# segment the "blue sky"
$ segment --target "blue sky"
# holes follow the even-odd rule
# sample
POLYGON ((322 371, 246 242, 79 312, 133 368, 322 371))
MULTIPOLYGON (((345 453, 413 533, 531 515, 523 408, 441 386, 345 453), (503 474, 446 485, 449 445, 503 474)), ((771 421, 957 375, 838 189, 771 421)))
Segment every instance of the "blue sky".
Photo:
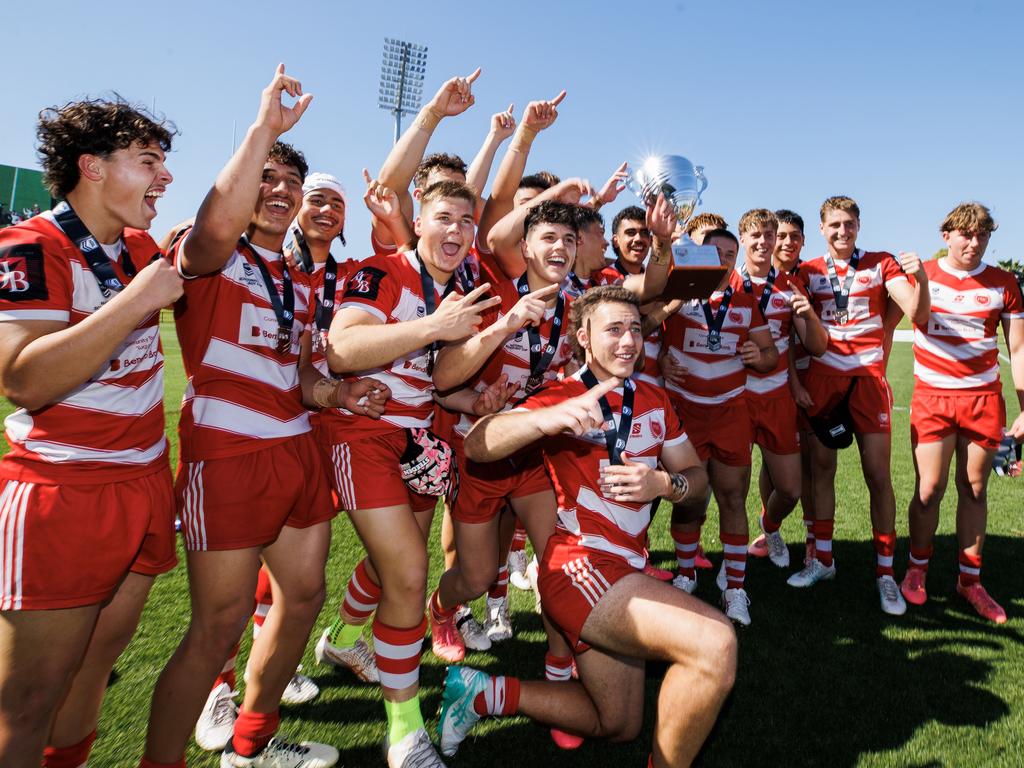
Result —
MULTIPOLYGON (((685 155, 705 168, 710 184, 701 210, 722 212, 733 226, 748 207, 793 208, 811 224, 805 256, 820 254, 824 246, 815 226, 820 202, 832 193, 853 195, 862 206, 861 246, 874 249, 915 250, 929 256, 942 245, 937 229, 945 213, 960 200, 977 199, 991 206, 1001 226, 989 249, 994 258, 1024 258, 1024 81, 1018 36, 1024 17, 1019 3, 903 1, 847 3, 655 0, 642 4, 521 0, 514 4, 437 1, 430 3, 267 2, 142 4, 118 1, 48 3, 44 20, 33 3, 5 4, 5 105, 0 115, 0 164, 35 165, 33 121, 41 107, 112 90, 165 112, 181 129, 168 163, 175 178, 152 231, 158 237, 177 221, 192 214, 230 152, 233 120, 240 138, 255 115, 260 92, 281 60, 316 98, 302 122, 284 138, 305 151, 312 168, 340 176, 350 193, 346 257, 369 254, 368 216, 360 204, 362 167, 378 170, 392 142, 392 117, 376 106, 382 40, 389 35, 429 46, 426 95, 450 76, 483 67, 472 110, 439 126, 430 149, 458 152, 469 162, 485 135, 490 115, 515 102, 517 119, 528 101, 569 91, 556 124, 535 142, 528 170, 550 169, 563 177, 582 176, 599 185, 622 160, 636 161, 651 150, 685 155)), ((606 214, 636 201, 625 191, 606 214)))

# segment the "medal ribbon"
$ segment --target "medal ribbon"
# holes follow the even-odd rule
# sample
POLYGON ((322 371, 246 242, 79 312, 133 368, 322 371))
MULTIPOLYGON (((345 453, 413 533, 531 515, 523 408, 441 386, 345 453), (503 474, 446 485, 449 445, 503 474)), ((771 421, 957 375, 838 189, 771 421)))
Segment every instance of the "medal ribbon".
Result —
POLYGON ((719 307, 715 315, 712 316, 709 300, 701 300, 701 304, 709 330, 709 345, 712 339, 720 339, 720 334, 733 293, 733 288, 730 286, 725 290, 719 307))
MULTIPOLYGON (((623 393, 620 419, 618 429, 615 429, 614 414, 605 396, 600 398, 599 402, 604 419, 609 426, 603 431, 611 465, 619 465, 623 463, 621 456, 630 433, 633 417, 635 386, 631 378, 626 378, 623 383, 623 393)), ((598 385, 595 375, 586 367, 581 370, 581 381, 590 389, 598 385)))
MULTIPOLYGON (((764 313, 769 301, 777 274, 774 266, 772 266, 766 278, 759 300, 760 310, 764 313)), ((743 279, 743 287, 745 292, 749 294, 753 294, 753 285, 745 264, 740 267, 740 273, 743 279)))
POLYGON ((856 248, 849 262, 849 267, 844 280, 840 283, 831 253, 826 255, 826 262, 828 274, 836 306, 837 312, 845 312, 848 306, 849 292, 853 282, 856 270, 862 253, 856 248))
MULTIPOLYGON (((542 349, 539 327, 530 326, 527 330, 529 342, 530 360, 530 380, 541 379, 551 363, 557 350, 561 335, 565 305, 564 292, 560 289, 557 297, 552 324, 551 332, 547 345, 542 349)), ((530 293, 526 272, 517 281, 518 296, 522 297, 530 293)))
MULTIPOLYGON (((52 212, 54 220, 67 237, 72 241, 81 252, 99 285, 104 297, 109 297, 112 292, 116 293, 123 289, 125 285, 117 275, 111 261, 96 238, 91 234, 69 203, 63 200, 52 212)), ((120 266, 129 278, 135 277, 136 269, 123 242, 120 257, 120 266)))
POLYGON ((324 280, 321 299, 317 300, 317 304, 314 317, 314 323, 317 330, 326 333, 329 329, 333 316, 334 302, 337 284, 337 262, 330 252, 324 266, 324 280))
MULTIPOLYGON (((432 315, 436 308, 435 283, 418 253, 414 251, 418 262, 426 316, 432 315)), ((440 345, 439 341, 433 341, 428 348, 427 374, 432 376, 435 355, 440 345)), ((456 282, 454 274, 449 280, 442 293, 442 300, 455 290, 456 282)))
POLYGON ((294 322, 295 294, 292 281, 287 265, 282 255, 282 289, 279 295, 263 257, 253 247, 244 235, 239 241, 239 245, 245 250, 254 262, 260 273, 268 293, 270 302, 278 324, 278 351, 283 354, 287 353, 288 349, 284 347, 286 333, 288 337, 288 344, 290 348, 290 336, 294 322))

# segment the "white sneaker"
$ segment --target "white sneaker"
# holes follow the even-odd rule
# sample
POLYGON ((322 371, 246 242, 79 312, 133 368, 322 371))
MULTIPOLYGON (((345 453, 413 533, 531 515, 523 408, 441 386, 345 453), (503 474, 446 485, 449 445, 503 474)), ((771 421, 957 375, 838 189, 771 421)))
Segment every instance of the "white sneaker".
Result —
POLYGON ((386 745, 387 762, 389 768, 446 768, 425 730, 421 728, 409 734, 400 741, 393 745, 386 745))
POLYGON ((234 725, 238 715, 238 705, 233 701, 238 692, 231 690, 227 683, 223 683, 211 690, 195 728, 195 741, 200 748, 213 752, 223 750, 232 737, 234 725))
POLYGON ((835 577, 836 573, 836 568, 834 563, 829 566, 825 566, 819 559, 815 558, 802 570, 790 576, 787 580, 788 585, 799 588, 806 588, 812 586, 819 581, 831 579, 835 577))
POLYGON ((328 664, 333 666, 347 668, 361 681, 371 683, 379 683, 379 676, 374 653, 363 638, 359 638, 352 647, 344 648, 332 645, 329 641, 329 629, 325 629, 315 648, 314 655, 318 664, 328 664))
POLYGON ((749 598, 746 592, 743 588, 732 588, 724 590, 722 597, 723 610, 728 618, 734 622, 743 626, 749 626, 751 623, 751 618, 748 610, 750 602, 749 598))
POLYGON ((463 639, 466 648, 471 650, 482 651, 490 649, 492 645, 491 641, 484 629, 475 618, 469 606, 461 605, 455 613, 455 623, 463 639))
POLYGON ((299 665, 281 697, 281 703, 288 705, 298 705, 309 702, 314 699, 319 695, 320 691, 319 687, 307 676, 300 673, 303 666, 299 665))
POLYGON ((539 574, 539 564, 535 555, 527 566, 526 572, 531 588, 534 593, 534 607, 535 613, 540 614, 542 613, 541 597, 538 584, 539 574))
POLYGON ((519 590, 524 591, 531 589, 530 582, 526 574, 527 563, 528 563, 526 551, 525 550, 510 551, 507 563, 510 583, 519 590))
POLYGON ((230 745, 222 754, 220 766, 224 768, 330 768, 336 764, 339 758, 339 751, 330 746, 311 742, 291 743, 275 737, 260 753, 251 757, 244 757, 237 754, 230 745))
POLYGON ((671 582, 673 586, 689 594, 693 594, 697 585, 696 579, 692 579, 679 573, 671 582))
POLYGON ((765 538, 765 544, 767 548, 769 558, 773 564, 780 568, 788 568, 790 564, 790 558, 788 548, 779 530, 772 533, 765 532, 763 526, 763 521, 761 521, 761 525, 765 538))
POLYGON ((502 642, 511 639, 513 635, 513 629, 509 615, 507 598, 492 599, 488 597, 486 601, 487 607, 487 618, 484 626, 487 636, 492 643, 502 642))
POLYGON ((898 616, 906 613, 906 603, 894 578, 890 575, 884 575, 876 579, 879 593, 880 603, 882 609, 885 613, 898 616))
POLYGON ((720 591, 724 593, 728 587, 725 561, 723 561, 716 577, 716 585, 720 591))

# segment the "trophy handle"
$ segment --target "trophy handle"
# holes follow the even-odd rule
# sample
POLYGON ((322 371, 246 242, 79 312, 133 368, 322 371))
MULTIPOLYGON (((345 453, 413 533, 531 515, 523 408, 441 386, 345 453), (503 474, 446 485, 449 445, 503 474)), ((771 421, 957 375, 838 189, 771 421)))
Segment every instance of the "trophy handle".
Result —
POLYGON ((694 171, 696 179, 699 181, 699 187, 697 195, 697 204, 699 205, 701 201, 700 200, 701 195, 706 189, 708 185, 708 181, 703 172, 705 168, 702 166, 695 166, 694 171))

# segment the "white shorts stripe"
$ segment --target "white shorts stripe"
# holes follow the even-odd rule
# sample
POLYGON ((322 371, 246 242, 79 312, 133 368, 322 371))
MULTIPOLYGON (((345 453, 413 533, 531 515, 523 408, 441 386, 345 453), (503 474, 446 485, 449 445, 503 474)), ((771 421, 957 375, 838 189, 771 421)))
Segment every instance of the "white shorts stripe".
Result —
POLYGON ((20 610, 22 606, 24 535, 25 519, 29 497, 35 484, 9 481, 0 495, 0 535, 2 542, 0 569, 0 610, 20 610))

